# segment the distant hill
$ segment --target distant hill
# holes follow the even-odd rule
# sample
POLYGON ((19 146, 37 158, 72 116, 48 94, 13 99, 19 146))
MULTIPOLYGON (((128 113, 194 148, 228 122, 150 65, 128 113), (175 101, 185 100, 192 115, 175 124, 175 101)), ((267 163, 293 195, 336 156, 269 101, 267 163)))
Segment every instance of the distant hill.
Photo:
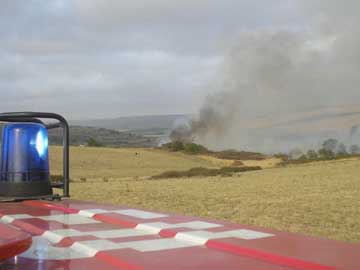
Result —
MULTIPOLYGON (((158 143, 156 138, 147 137, 137 134, 130 132, 122 132, 114 130, 102 128, 90 127, 74 126, 70 126, 70 145, 86 145, 90 138, 95 140, 102 145, 107 146, 123 147, 127 146, 140 147, 150 147, 157 146, 158 143)), ((59 129, 56 130, 49 130, 49 139, 51 143, 56 144, 62 144, 62 136, 59 129)))
MULTIPOLYGON (((276 116, 270 115, 267 117, 255 119, 251 121, 241 123, 241 134, 245 134, 245 139, 232 140, 220 139, 217 148, 213 148, 205 142, 198 142, 213 150, 233 149, 266 152, 286 151, 291 148, 295 147, 314 148, 319 143, 328 138, 335 138, 342 141, 347 145, 356 144, 360 144, 360 106, 355 106, 349 107, 332 107, 304 112, 276 116), (263 145, 266 150, 258 148, 263 145), (265 141, 259 146, 258 142, 265 141)), ((160 142, 164 143, 169 141, 168 135, 177 120, 191 117, 190 115, 177 114, 173 115, 159 115, 124 117, 102 119, 70 121, 71 129, 71 144, 76 145, 86 145, 89 138, 93 138, 97 141, 104 145, 115 146, 157 146, 160 142)), ((61 142, 60 135, 50 131, 50 141, 59 143, 61 142)), ((240 124, 234 122, 235 126, 240 124)))
MULTIPOLYGON (((150 147, 157 146, 159 142, 166 138, 175 121, 180 118, 189 117, 185 115, 151 115, 149 116, 138 116, 91 120, 82 120, 70 121, 70 143, 73 145, 86 145, 89 139, 92 138, 103 145, 107 146, 124 147, 122 146, 145 147, 150 147)), ((50 142, 53 144, 61 144, 62 142, 60 133, 56 130, 50 130, 49 133, 50 142)), ((0 132, 1 130, 1 123, 0 125, 0 132)))
MULTIPOLYGON (((122 132, 114 130, 102 128, 90 127, 74 126, 70 126, 70 145, 87 145, 90 138, 105 146, 122 147, 153 147, 158 145, 158 138, 154 137, 146 137, 142 135, 131 132, 122 132)), ((49 130, 49 143, 56 145, 62 144, 62 137, 60 129, 49 130)), ((0 132, 3 126, 0 123, 0 132)), ((0 143, 1 141, 1 135, 0 137, 0 143)))
POLYGON ((69 122, 73 125, 80 126, 88 126, 101 128, 105 128, 122 131, 131 131, 142 134, 163 134, 168 130, 172 128, 174 121, 180 118, 188 117, 190 116, 178 114, 176 115, 157 115, 141 116, 121 117, 109 119, 87 120, 79 120, 69 122))

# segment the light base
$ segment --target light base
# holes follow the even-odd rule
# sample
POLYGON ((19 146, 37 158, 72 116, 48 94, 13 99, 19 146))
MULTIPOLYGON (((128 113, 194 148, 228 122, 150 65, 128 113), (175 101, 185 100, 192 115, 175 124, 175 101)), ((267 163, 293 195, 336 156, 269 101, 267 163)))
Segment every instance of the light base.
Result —
POLYGON ((53 194, 51 185, 49 181, 36 181, 32 182, 0 182, 0 197, 11 197, 15 198, 17 197, 21 198, 28 197, 49 196, 53 194))

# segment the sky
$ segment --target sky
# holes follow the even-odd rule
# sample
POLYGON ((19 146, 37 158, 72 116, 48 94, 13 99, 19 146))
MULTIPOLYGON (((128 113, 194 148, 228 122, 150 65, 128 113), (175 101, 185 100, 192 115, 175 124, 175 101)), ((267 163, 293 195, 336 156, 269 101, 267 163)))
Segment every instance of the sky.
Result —
MULTIPOLYGON (((199 110, 207 96, 218 90, 213 87, 224 62, 235 44, 244 33, 282 29, 294 32, 306 32, 310 21, 319 14, 313 14, 313 6, 299 5, 299 1, 293 0, 178 0, 135 0, 131 1, 117 0, 0 0, 0 97, 1 111, 50 111, 60 113, 70 119, 89 119, 136 115, 169 114, 194 114, 199 110)), ((314 0, 314 5, 323 2, 314 0)))

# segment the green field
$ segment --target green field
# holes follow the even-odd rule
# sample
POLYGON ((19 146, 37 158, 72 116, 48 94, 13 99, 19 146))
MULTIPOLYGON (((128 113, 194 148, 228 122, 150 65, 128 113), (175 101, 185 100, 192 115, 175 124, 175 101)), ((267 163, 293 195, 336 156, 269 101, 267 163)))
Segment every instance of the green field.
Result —
MULTIPOLYGON (((353 242, 360 242, 360 159, 353 159, 311 163, 282 168, 267 166, 265 170, 238 174, 229 177, 215 177, 179 179, 149 180, 150 176, 169 170, 185 170, 195 167, 215 167, 223 165, 222 161, 210 160, 204 157, 190 156, 179 153, 169 153, 158 150, 140 149, 79 148, 71 148, 71 159, 72 179, 71 188, 72 198, 141 207, 149 209, 206 217, 294 232, 353 242)), ((52 148, 53 158, 51 164, 54 173, 59 172, 60 148, 52 148)), ((249 161, 253 166, 256 161, 249 161)))

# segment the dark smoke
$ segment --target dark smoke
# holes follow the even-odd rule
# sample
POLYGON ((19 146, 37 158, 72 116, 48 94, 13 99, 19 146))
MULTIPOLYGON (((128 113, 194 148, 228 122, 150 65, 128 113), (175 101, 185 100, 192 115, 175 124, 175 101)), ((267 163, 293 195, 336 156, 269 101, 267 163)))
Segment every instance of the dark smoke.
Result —
POLYGON ((190 119, 186 118, 179 118, 174 122, 173 127, 171 131, 169 136, 171 141, 190 142, 194 140, 193 136, 192 123, 190 119))
POLYGON ((352 127, 350 132, 350 136, 352 137, 358 134, 360 127, 360 125, 356 125, 352 127))
POLYGON ((237 148, 268 152, 286 151, 297 146, 311 147, 325 137, 348 138, 348 130, 352 127, 341 117, 318 117, 318 121, 299 121, 299 119, 315 118, 320 115, 344 113, 359 109, 359 104, 353 103, 360 100, 360 92, 358 88, 360 84, 360 31, 358 27, 360 18, 355 10, 359 10, 360 6, 359 1, 346 1, 346 5, 338 0, 310 0, 301 1, 308 30, 298 31, 286 30, 259 30, 241 33, 236 42, 232 44, 226 54, 218 73, 220 83, 210 83, 217 93, 206 99, 198 114, 187 125, 188 129, 182 129, 183 138, 203 144, 212 149, 237 148))
POLYGON ((215 107, 205 106, 200 109, 198 116, 191 119, 179 119, 175 122, 172 130, 170 134, 170 138, 172 141, 191 142, 198 140, 205 137, 210 133, 214 135, 215 137, 220 138, 226 135, 226 130, 230 127, 226 126, 231 123, 231 119, 233 115, 227 110, 223 110, 225 107, 224 101, 222 96, 215 95, 207 98, 209 102, 214 102, 220 106, 215 107))

